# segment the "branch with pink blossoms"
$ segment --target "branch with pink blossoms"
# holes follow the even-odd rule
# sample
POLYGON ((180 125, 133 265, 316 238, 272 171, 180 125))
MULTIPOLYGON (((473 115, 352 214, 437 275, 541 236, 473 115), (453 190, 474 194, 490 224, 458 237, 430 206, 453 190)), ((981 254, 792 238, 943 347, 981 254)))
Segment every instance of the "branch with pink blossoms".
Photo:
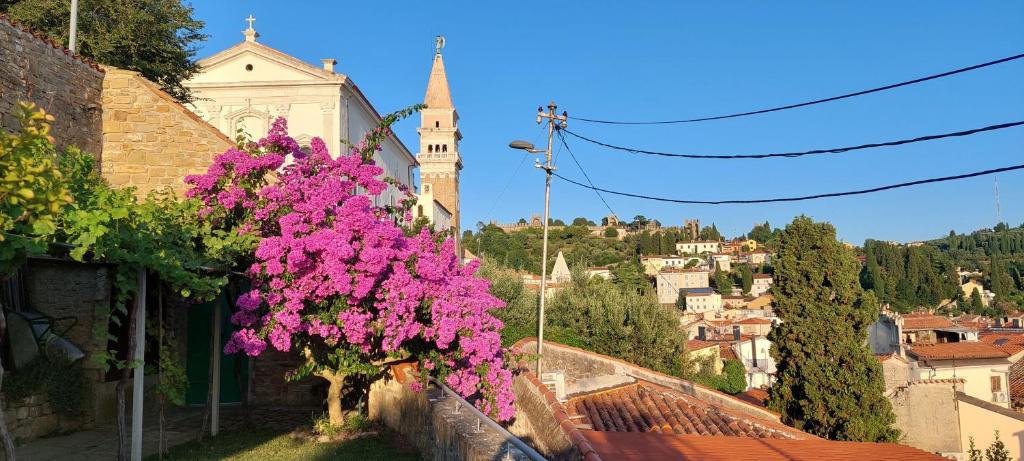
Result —
POLYGON ((501 322, 490 313, 505 303, 489 293, 489 282, 475 275, 477 265, 460 266, 453 239, 440 243, 427 229, 408 236, 402 230, 410 224, 415 196, 405 186, 381 177, 383 170, 372 161, 394 122, 419 110, 419 106, 390 115, 346 154, 333 158, 320 138, 314 139, 306 156, 288 134, 285 119, 277 118, 266 138, 248 149, 232 149, 219 156, 206 174, 187 178, 190 195, 204 202, 201 218, 223 233, 223 239, 239 238, 242 246, 251 245, 245 259, 252 289, 239 297, 232 321, 238 327, 224 350, 229 353, 241 352, 255 357, 271 347, 281 351, 299 350, 312 359, 294 375, 344 376, 380 373, 378 364, 390 358, 413 357, 428 371, 498 420, 510 420, 514 414, 512 376, 500 338, 501 322), (371 199, 394 186, 405 196, 399 206, 376 206, 371 199))

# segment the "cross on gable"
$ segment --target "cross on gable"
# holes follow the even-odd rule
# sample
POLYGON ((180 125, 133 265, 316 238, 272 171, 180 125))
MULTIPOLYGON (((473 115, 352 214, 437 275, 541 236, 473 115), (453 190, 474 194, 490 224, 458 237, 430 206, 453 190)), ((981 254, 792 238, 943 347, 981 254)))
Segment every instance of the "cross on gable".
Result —
POLYGON ((254 28, 253 26, 256 19, 254 18, 252 14, 251 14, 245 19, 248 23, 248 27, 249 29, 253 29, 254 28))

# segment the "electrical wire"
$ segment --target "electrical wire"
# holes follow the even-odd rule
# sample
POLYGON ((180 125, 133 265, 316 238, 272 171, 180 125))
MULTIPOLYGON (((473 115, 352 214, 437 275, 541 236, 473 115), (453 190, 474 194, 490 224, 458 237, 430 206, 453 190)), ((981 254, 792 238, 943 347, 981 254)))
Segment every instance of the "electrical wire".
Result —
POLYGON ((677 199, 651 196, 640 194, 615 191, 588 185, 555 173, 555 176, 568 182, 584 188, 593 189, 610 194, 656 201, 686 204, 702 204, 709 205, 732 204, 749 204, 802 201, 825 198, 856 195, 866 194, 925 184, 942 182, 994 174, 1004 172, 1024 169, 1024 164, 1010 166, 951 176, 912 181, 866 189, 842 192, 817 194, 813 195, 792 197, 757 199, 729 200, 699 200, 677 199))
MULTIPOLYGON (((484 216, 491 216, 494 210, 509 188, 525 161, 529 155, 529 153, 524 151, 521 159, 506 182, 503 188, 495 198, 489 210, 484 216)), ((537 132, 534 138, 533 144, 536 144, 544 130, 542 129, 537 132)))
MULTIPOLYGON (((569 154, 591 187, 595 187, 589 176, 578 160, 565 140, 564 134, 562 134, 563 129, 559 129, 558 134, 562 145, 569 154)), ((601 192, 594 188, 595 193, 608 210, 612 216, 617 216, 601 193, 601 192)))
POLYGON ((1008 62, 1024 58, 1024 53, 1004 58, 928 76, 902 82, 836 96, 776 107, 732 114, 676 120, 648 121, 622 121, 606 120, 577 117, 568 117, 571 119, 591 123, 625 125, 651 125, 691 123, 735 118, 774 112, 814 105, 888 90, 941 78, 1008 62))
POLYGON ((895 146, 954 137, 960 137, 1024 125, 1024 121, 1017 121, 978 128, 948 133, 922 136, 913 138, 843 147, 790 152, 757 154, 688 154, 654 151, 615 145, 599 141, 579 134, 567 129, 562 130, 579 139, 604 147, 636 154, 693 159, 754 159, 777 158, 794 158, 803 156, 842 153, 859 150, 874 148, 895 146))

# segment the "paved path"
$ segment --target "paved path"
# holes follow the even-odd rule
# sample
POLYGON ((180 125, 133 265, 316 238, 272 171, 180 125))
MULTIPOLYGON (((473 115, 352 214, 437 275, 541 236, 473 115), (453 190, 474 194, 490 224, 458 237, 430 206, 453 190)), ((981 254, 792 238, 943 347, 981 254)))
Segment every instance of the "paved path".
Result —
MULTIPOLYGON (((18 460, 40 461, 63 460, 73 459, 77 461, 110 461, 116 459, 117 447, 116 426, 107 426, 79 432, 68 435, 38 439, 17 447, 18 460)), ((169 448, 195 439, 202 424, 202 408, 175 408, 166 413, 164 429, 164 445, 169 448)), ((258 408, 253 410, 251 420, 258 423, 260 428, 289 430, 310 422, 313 410, 301 408, 258 408)), ((157 416, 153 415, 145 420, 143 434, 143 457, 157 453, 159 432, 157 416)), ((221 414, 221 432, 237 430, 243 427, 244 423, 240 407, 222 407, 221 414)))

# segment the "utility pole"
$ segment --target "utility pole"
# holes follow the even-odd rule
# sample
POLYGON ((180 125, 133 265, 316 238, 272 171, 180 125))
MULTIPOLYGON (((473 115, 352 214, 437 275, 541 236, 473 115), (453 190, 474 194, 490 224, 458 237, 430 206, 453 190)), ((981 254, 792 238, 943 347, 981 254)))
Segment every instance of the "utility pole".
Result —
POLYGON ((73 53, 77 53, 77 36, 78 4, 78 0, 71 0, 71 9, 69 39, 68 49, 73 53))
POLYGON ((538 315, 537 376, 541 377, 545 314, 545 304, 547 280, 547 255, 550 214, 550 191, 552 172, 557 169, 552 163, 552 156, 553 138, 555 130, 565 128, 567 124, 568 115, 565 111, 560 115, 555 114, 557 106, 553 100, 547 107, 549 111, 545 112, 543 107, 538 107, 536 120, 539 125, 546 119, 548 124, 548 138, 547 149, 543 151, 534 148, 533 144, 525 141, 513 141, 509 146, 515 149, 525 150, 530 153, 545 153, 545 162, 536 161, 535 167, 545 170, 545 189, 543 219, 542 268, 542 276, 540 284, 539 308, 538 315))
POLYGON ((536 167, 545 170, 545 191, 543 221, 542 266, 542 275, 540 287, 539 313, 538 317, 537 376, 541 377, 541 366, 543 350, 543 339, 545 315, 545 307, 547 276, 547 256, 550 219, 550 192, 552 173, 556 168, 552 164, 552 156, 553 138, 556 127, 560 129, 566 127, 567 121, 567 114, 563 112, 563 115, 555 115, 557 106, 553 100, 548 106, 548 113, 544 112, 542 107, 538 107, 537 121, 538 125, 546 118, 548 125, 548 139, 546 153, 546 161, 542 166, 538 160, 536 167))

